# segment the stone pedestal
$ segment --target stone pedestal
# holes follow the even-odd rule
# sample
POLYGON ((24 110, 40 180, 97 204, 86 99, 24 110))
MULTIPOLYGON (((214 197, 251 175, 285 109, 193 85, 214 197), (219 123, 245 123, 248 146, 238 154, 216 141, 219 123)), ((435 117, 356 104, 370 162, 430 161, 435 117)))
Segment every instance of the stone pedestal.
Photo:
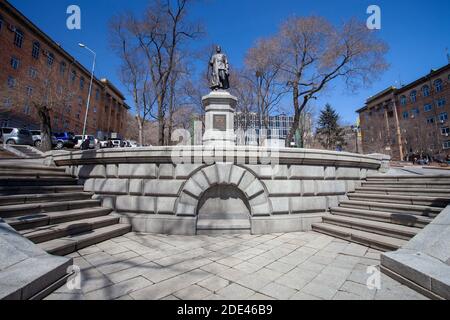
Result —
POLYGON ((234 116, 237 102, 237 98, 226 91, 215 91, 202 98, 203 105, 205 109, 205 134, 203 140, 203 145, 235 145, 236 141, 236 138, 234 130, 234 116))

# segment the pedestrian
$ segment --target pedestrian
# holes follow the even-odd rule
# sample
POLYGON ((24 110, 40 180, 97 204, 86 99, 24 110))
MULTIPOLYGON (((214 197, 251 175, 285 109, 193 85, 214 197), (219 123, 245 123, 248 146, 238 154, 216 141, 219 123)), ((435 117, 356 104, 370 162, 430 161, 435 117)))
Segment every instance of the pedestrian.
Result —
POLYGON ((88 150, 90 145, 90 141, 88 137, 87 136, 83 142, 82 142, 81 146, 81 150, 88 150))

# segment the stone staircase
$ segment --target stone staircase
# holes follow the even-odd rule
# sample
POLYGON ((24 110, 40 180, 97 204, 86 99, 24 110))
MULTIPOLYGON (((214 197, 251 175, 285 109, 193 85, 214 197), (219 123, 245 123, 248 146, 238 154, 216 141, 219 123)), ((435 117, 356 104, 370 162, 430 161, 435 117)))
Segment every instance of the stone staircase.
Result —
POLYGON ((450 176, 424 176, 414 175, 412 176, 384 176, 368 177, 366 182, 353 193, 348 193, 348 200, 341 201, 338 207, 330 208, 330 214, 324 217, 322 223, 313 224, 312 230, 365 245, 383 251, 391 251, 399 249, 415 236, 437 216, 450 202, 450 176))
POLYGON ((5 146, 7 151, 14 154, 20 158, 31 159, 39 159, 43 157, 43 153, 39 150, 33 147, 25 145, 9 145, 5 146))
POLYGON ((93 200, 91 193, 83 192, 83 186, 78 185, 78 180, 65 173, 65 168, 48 167, 36 164, 27 164, 19 165, 11 164, 0 164, 0 217, 22 235, 30 240, 49 253, 56 255, 66 255, 88 246, 125 234, 131 230, 130 225, 119 223, 119 218, 109 215, 112 209, 102 208, 100 200, 93 200))

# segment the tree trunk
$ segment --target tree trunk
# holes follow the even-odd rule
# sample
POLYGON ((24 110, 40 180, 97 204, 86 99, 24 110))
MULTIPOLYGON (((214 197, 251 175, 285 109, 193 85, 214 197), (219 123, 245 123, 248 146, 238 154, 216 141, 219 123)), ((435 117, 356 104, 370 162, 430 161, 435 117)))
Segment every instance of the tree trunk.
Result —
POLYGON ((292 125, 286 138, 285 145, 287 148, 291 147, 291 142, 293 138, 298 127, 299 127, 300 117, 301 112, 298 99, 299 99, 299 93, 298 84, 296 81, 293 85, 293 101, 295 114, 294 112, 294 120, 292 125))
POLYGON ((140 116, 137 116, 136 119, 137 119, 138 127, 138 132, 139 138, 138 136, 140 146, 143 146, 144 144, 143 138, 144 132, 144 127, 143 122, 140 116))
POLYGON ((165 129, 164 122, 163 103, 163 99, 161 95, 159 95, 158 98, 158 142, 159 146, 163 146, 165 141, 165 137, 164 130, 165 129))
POLYGON ((45 152, 50 151, 52 150, 51 129, 51 125, 50 114, 49 110, 47 106, 38 106, 38 113, 40 121, 41 139, 41 148, 40 146, 41 151, 45 152))

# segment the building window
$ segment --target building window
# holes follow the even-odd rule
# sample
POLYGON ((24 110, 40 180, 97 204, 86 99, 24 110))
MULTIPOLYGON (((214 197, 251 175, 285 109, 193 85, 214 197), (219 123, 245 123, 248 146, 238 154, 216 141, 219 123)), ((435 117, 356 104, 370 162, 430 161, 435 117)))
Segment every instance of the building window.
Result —
POLYGON ((66 64, 64 61, 60 63, 60 75, 63 76, 65 75, 66 68, 66 64))
POLYGON ((34 42, 33 43, 32 52, 32 56, 33 58, 38 59, 40 54, 40 43, 36 41, 34 42))
POLYGON ((100 98, 100 90, 98 89, 96 89, 96 100, 99 100, 100 98))
POLYGON ((450 128, 448 127, 445 127, 441 128, 441 134, 447 136, 449 136, 450 134, 450 128))
POLYGON ((97 113, 97 107, 94 106, 93 111, 95 113, 97 113))
POLYGON ((71 75, 71 79, 72 83, 74 83, 76 79, 76 71, 74 70, 72 70, 71 75))
POLYGON ((37 76, 37 70, 31 67, 29 69, 28 75, 29 73, 30 78, 35 79, 37 76))
POLYGON ((32 96, 33 90, 34 89, 30 86, 27 86, 26 88, 26 92, 27 96, 32 96))
POLYGON ((405 111, 404 113, 403 111, 403 119, 408 119, 409 117, 409 112, 405 111))
POLYGON ((428 118, 427 119, 427 124, 433 124, 435 119, 433 118, 435 117, 430 117, 428 118))
POLYGON ((425 105, 424 106, 424 111, 426 112, 430 112, 432 109, 432 104, 427 104, 425 105))
POLYGON ((415 103, 417 100, 417 91, 412 91, 410 95, 410 99, 412 103, 415 103))
POLYGON ((411 110, 411 114, 414 116, 418 116, 420 114, 420 110, 417 108, 415 108, 411 110))
POLYGON ((430 89, 428 85, 426 85, 422 87, 422 93, 424 97, 426 97, 430 96, 430 89))
POLYGON ((442 90, 442 81, 441 79, 437 79, 434 83, 435 91, 437 92, 441 92, 442 90))
POLYGON ((82 97, 78 97, 78 105, 81 106, 83 105, 83 101, 82 97))
POLYGON ((16 28, 15 31, 14 43, 17 47, 22 48, 24 36, 24 34, 21 30, 16 28))
POLYGON ((407 100, 406 96, 402 95, 404 96, 401 96, 400 101, 401 105, 404 106, 407 104, 407 100))
POLYGON ((23 110, 24 114, 29 115, 30 115, 31 111, 30 105, 27 103, 26 102, 23 110))
POLYGON ((444 98, 439 99, 437 101, 437 105, 438 107, 442 107, 446 105, 446 99, 444 98))
POLYGON ((20 64, 20 60, 17 58, 13 56, 11 59, 10 63, 12 68, 16 70, 19 68, 20 64))
POLYGON ((445 142, 443 144, 443 148, 446 149, 450 149, 450 141, 445 142))
POLYGON ((448 119, 448 115, 445 111, 444 113, 439 114, 439 119, 441 123, 442 121, 442 123, 447 121, 448 119))
POLYGON ((16 85, 16 81, 14 77, 10 76, 8 78, 8 87, 10 88, 14 88, 16 85))
POLYGON ((47 58, 47 62, 48 66, 52 66, 54 62, 55 57, 53 53, 48 53, 47 58))
POLYGON ((85 81, 84 77, 80 77, 80 90, 83 90, 84 88, 85 81))
POLYGON ((12 106, 12 102, 10 97, 5 97, 4 99, 3 106, 7 109, 11 108, 12 106))

